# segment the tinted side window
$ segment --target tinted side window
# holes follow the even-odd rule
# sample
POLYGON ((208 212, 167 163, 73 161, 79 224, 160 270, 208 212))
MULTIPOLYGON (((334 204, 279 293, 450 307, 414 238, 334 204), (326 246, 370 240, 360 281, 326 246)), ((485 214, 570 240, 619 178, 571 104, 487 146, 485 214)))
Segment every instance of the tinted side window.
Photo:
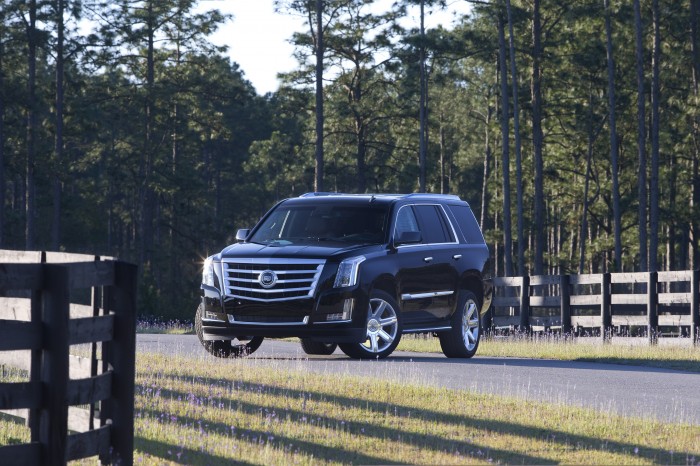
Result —
POLYGON ((395 234, 397 238, 404 232, 415 232, 420 231, 418 225, 416 218, 411 207, 412 206, 403 206, 399 211, 397 216, 395 230, 395 234))
POLYGON ((439 206, 433 205, 416 205, 414 207, 417 213, 421 227, 424 243, 446 243, 455 241, 453 236, 441 211, 439 206))
POLYGON ((484 240, 483 236, 472 210, 467 205, 449 205, 449 208, 456 219, 459 226, 467 242, 471 244, 483 244, 484 240))

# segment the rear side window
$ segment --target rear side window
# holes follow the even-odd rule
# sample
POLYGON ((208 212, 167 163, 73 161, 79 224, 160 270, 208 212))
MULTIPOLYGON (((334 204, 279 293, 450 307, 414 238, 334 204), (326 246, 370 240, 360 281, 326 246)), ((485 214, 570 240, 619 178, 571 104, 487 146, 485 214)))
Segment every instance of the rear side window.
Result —
POLYGON ((448 207, 456 219, 458 225, 461 229, 467 243, 474 244, 484 244, 484 239, 481 230, 471 209, 465 205, 449 205, 448 207))
POLYGON ((414 208, 416 211, 421 227, 421 231, 423 235, 423 243, 448 243, 456 241, 439 206, 435 205, 415 205, 414 208))

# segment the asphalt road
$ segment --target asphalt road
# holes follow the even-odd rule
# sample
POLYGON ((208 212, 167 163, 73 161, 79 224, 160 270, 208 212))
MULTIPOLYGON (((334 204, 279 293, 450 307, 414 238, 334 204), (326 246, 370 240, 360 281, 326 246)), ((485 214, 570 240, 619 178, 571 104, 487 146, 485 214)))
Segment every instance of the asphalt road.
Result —
MULTIPOLYGON (((496 394, 534 400, 582 406, 629 416, 649 418, 700 425, 700 374, 653 368, 579 362, 510 358, 475 357, 469 360, 449 359, 437 354, 394 352, 389 358, 379 361, 353 361, 337 350, 332 356, 310 356, 305 354, 298 343, 285 341, 265 340, 259 350, 246 359, 252 364, 332 374, 337 373, 385 379, 416 384, 496 394)), ((172 354, 176 353, 215 358, 206 354, 195 335, 172 335, 138 334, 137 339, 137 353, 146 351, 172 354)))

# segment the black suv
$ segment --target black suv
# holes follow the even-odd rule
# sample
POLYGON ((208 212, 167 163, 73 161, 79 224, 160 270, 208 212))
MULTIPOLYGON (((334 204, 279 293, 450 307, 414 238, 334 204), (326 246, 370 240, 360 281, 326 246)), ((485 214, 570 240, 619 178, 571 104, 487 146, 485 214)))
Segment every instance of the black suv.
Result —
POLYGON ((306 354, 330 354, 338 347, 352 358, 384 358, 393 352, 404 333, 430 333, 438 336, 445 356, 467 358, 476 354, 481 331, 481 317, 491 302, 491 288, 481 275, 490 253, 469 204, 452 195, 411 194, 405 195, 352 195, 332 193, 309 193, 300 197, 281 201, 268 212, 252 230, 239 230, 236 236, 237 243, 206 259, 203 271, 201 303, 196 312, 195 327, 201 343, 210 353, 222 357, 241 356, 254 352, 266 337, 299 337, 306 354))

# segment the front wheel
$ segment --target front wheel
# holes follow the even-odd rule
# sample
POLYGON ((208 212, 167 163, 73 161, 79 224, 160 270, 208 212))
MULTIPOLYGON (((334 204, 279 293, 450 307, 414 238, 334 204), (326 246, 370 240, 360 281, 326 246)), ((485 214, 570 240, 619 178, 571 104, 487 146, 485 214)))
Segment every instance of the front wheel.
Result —
POLYGON ((390 355, 399 343, 402 332, 402 317, 398 305, 392 296, 382 291, 376 291, 371 294, 367 316, 366 331, 366 340, 361 343, 347 343, 339 344, 340 349, 349 357, 359 359, 381 359, 390 355))
POLYGON ((440 344, 444 354, 449 358, 470 358, 475 355, 480 341, 481 317, 479 311, 480 308, 478 299, 472 291, 464 291, 463 305, 459 307, 452 317, 451 325, 452 329, 447 332, 439 334, 440 344))
POLYGON ((203 335, 202 320, 202 316, 204 312, 202 303, 197 308, 195 319, 195 330, 200 342, 207 352, 215 356, 222 358, 233 358, 246 356, 251 354, 259 348, 263 341, 264 337, 248 337, 240 336, 233 340, 204 340, 203 335))
POLYGON ((327 343, 314 341, 310 339, 304 338, 300 339, 303 351, 307 354, 312 355, 331 355, 335 351, 337 347, 337 343, 327 343))

